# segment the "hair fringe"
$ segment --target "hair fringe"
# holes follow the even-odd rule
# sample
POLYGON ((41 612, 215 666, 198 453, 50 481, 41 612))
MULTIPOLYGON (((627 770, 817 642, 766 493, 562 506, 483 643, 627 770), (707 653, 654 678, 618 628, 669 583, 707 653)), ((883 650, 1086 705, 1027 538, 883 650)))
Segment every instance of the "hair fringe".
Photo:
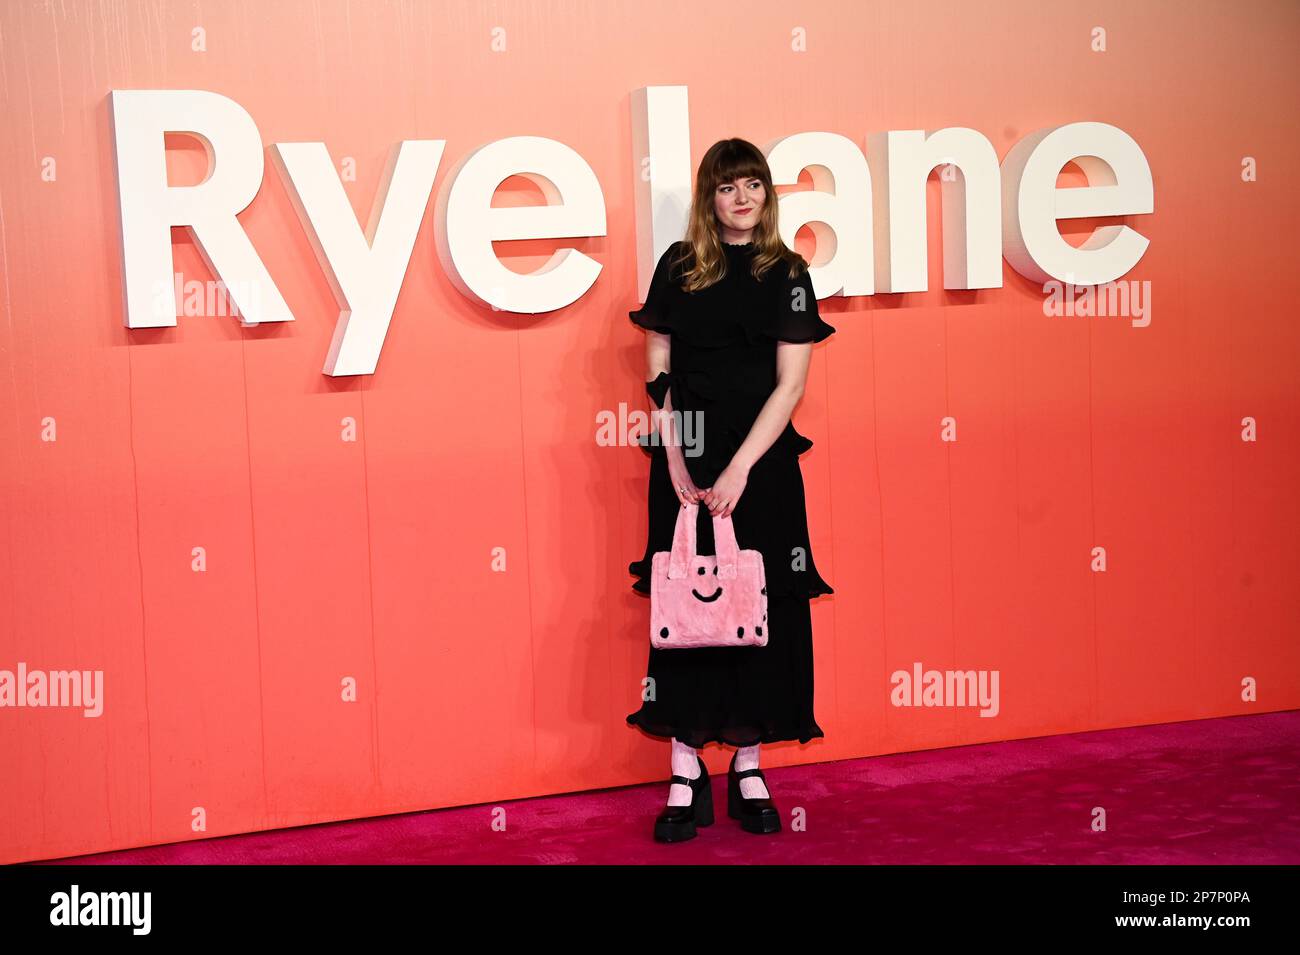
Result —
POLYGON ((790 280, 796 278, 810 266, 801 255, 787 246, 780 237, 778 226, 779 207, 766 157, 754 144, 738 137, 717 141, 705 154, 696 173, 683 253, 672 265, 687 265, 682 284, 683 291, 692 292, 709 287, 722 279, 726 273, 727 261, 714 208, 714 196, 719 186, 739 178, 759 178, 765 190, 765 201, 750 240, 756 247, 752 260, 751 274, 759 280, 772 268, 785 263, 790 280))

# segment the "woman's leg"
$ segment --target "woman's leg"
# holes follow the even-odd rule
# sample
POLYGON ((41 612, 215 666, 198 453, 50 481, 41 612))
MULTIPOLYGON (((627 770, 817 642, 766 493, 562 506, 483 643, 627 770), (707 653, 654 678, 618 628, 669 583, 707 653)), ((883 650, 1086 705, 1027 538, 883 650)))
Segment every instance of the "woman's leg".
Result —
MULTIPOLYGON (((738 772, 759 767, 760 743, 752 746, 736 748, 735 768, 738 772)), ((756 775, 740 779, 740 786, 741 796, 745 798, 769 798, 769 793, 762 779, 756 775)))
MULTIPOLYGON (((699 776, 698 756, 696 749, 680 741, 674 737, 671 741, 671 773, 693 780, 699 776)), ((672 783, 669 792, 668 806, 687 806, 692 804, 693 792, 690 787, 679 783, 672 783)))

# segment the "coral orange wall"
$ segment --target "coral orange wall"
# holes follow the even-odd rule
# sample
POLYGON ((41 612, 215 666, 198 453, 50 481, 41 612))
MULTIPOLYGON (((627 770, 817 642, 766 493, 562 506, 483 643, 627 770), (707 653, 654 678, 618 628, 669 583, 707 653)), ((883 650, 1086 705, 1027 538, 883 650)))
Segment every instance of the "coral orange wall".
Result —
MULTIPOLYGON (((986 134, 1000 155, 1034 129, 1088 119, 1117 125, 1138 140, 1154 171, 1155 214, 1128 219, 1152 244, 1127 280, 1150 281, 1152 323, 1044 316, 1042 290, 1006 267, 1003 289, 943 292, 937 181, 930 179, 930 292, 822 301, 837 334, 817 348, 797 426, 817 444, 803 459, 815 553, 837 594, 814 602, 817 712, 826 740, 775 747, 769 765, 1297 707, 1296 570, 1300 536, 1294 248, 1300 137, 1295 122, 1300 8, 1289 2, 749 3, 744 16, 716 17, 696 4, 398 3, 21 3, 0 12, 0 303, 0 508, 0 668, 103 669, 106 711, 96 719, 66 709, 0 708, 0 861, 21 860, 666 778, 667 748, 625 726, 646 666, 648 606, 625 571, 644 546, 646 457, 635 447, 599 447, 595 415, 624 403, 643 408, 643 336, 625 317, 638 304, 630 95, 648 84, 690 87, 693 164, 713 140, 831 130, 862 144, 872 131, 970 126, 986 134), (439 269, 428 212, 375 376, 330 380, 320 370, 338 308, 271 163, 259 196, 240 218, 295 314, 292 324, 243 329, 229 316, 183 316, 173 329, 124 329, 107 97, 110 89, 213 89, 244 105, 269 143, 319 139, 357 171, 344 187, 360 215, 368 210, 389 148, 400 139, 446 138, 444 169, 486 141, 528 133, 574 147, 598 174, 608 207, 608 236, 567 242, 604 266, 595 287, 573 307, 535 317, 471 306, 439 269), (891 707, 889 674, 913 665, 1000 671, 1001 710, 891 707), (939 440, 944 416, 957 420, 958 441, 939 440), (1258 441, 1241 441, 1243 417, 1258 421, 1258 441), (1243 157, 1258 162, 1258 181, 1242 181, 1243 157), (1107 551, 1105 573, 1089 568, 1095 546, 1107 551), (356 679, 357 703, 340 699, 346 678, 356 679)), ((510 268, 529 272, 564 242, 500 243, 510 268)), ((179 136, 171 163, 179 182, 202 177, 201 153, 179 136)), ((176 230, 176 269, 186 279, 211 279, 194 246, 176 230)), ((540 193, 510 180, 498 202, 541 202, 540 193)), ((1078 245, 1100 220, 1068 223, 1067 238, 1078 245)))

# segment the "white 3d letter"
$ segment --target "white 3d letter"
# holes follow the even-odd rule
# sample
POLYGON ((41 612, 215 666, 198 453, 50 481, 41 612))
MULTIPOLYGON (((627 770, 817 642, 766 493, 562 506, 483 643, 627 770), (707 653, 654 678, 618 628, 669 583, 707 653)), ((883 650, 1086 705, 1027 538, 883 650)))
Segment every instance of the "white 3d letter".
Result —
POLYGON ((818 299, 831 294, 850 296, 874 294, 874 278, 871 191, 871 174, 860 148, 845 136, 825 132, 807 132, 778 139, 765 149, 774 184, 794 184, 805 167, 810 171, 815 189, 788 193, 780 198, 779 228, 783 242, 793 250, 798 229, 810 223, 817 240, 817 253, 810 272, 818 299))
POLYGON ((289 194, 341 309, 322 372, 331 376, 374 374, 446 143, 442 140, 404 141, 390 151, 387 164, 375 194, 363 234, 325 145, 319 142, 272 144, 272 158, 286 182, 289 194))
POLYGON ((110 115, 116 167, 123 262, 126 326, 131 328, 176 326, 176 309, 170 227, 188 226, 208 267, 226 286, 229 295, 246 323, 290 321, 294 318, 236 217, 254 199, 260 187, 264 168, 260 135, 250 115, 234 100, 205 90, 111 91, 110 115), (168 187, 164 137, 166 132, 185 132, 200 138, 208 152, 209 175, 200 185, 168 187))
POLYGON ((1080 247, 1074 248, 1060 236, 1056 219, 1153 213, 1153 183, 1149 164, 1137 143, 1121 129, 1104 123, 1080 122, 1037 131, 1027 136, 1014 146, 1003 162, 1003 220, 1005 257, 1016 271, 1035 282, 1058 280, 1080 286, 1105 284, 1128 272, 1144 254, 1150 240, 1123 224, 1098 227, 1080 247), (1091 184, 1086 187, 1057 189, 1056 182, 1061 169, 1072 160, 1080 166, 1091 184))
POLYGON ((928 132, 913 130, 878 133, 868 137, 868 159, 874 174, 874 192, 883 213, 876 218, 876 256, 882 291, 894 293, 924 291, 928 289, 926 187, 930 171, 936 166, 952 163, 960 169, 962 175, 950 180, 941 178, 944 289, 1002 288, 1000 171, 996 152, 984 135, 970 128, 951 128, 928 132))
POLYGON ((690 153, 688 90, 686 86, 657 86, 637 89, 631 97, 631 127, 635 167, 634 201, 639 288, 638 301, 643 303, 655 268, 664 251, 686 234, 686 219, 692 198, 692 168, 690 153))
POLYGON ((556 250, 541 269, 523 276, 503 266, 492 249, 492 241, 606 235, 605 204, 596 176, 584 159, 568 146, 544 137, 522 136, 501 140, 472 151, 452 172, 450 184, 437 199, 435 239, 444 270, 454 285, 466 296, 505 311, 532 314, 553 311, 575 302, 591 287, 603 266, 573 248, 556 250), (491 200, 500 183, 516 174, 531 180, 544 194, 547 206, 491 207, 491 200))

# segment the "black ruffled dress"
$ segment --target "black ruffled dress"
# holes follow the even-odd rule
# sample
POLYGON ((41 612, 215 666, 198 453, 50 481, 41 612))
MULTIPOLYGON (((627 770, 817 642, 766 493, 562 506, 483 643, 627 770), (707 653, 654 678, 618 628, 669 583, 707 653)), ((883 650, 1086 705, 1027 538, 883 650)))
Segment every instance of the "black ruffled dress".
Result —
MULTIPOLYGON (((762 552, 768 591, 768 645, 657 650, 649 644, 648 623, 643 634, 655 696, 626 719, 654 736, 672 737, 697 748, 712 740, 736 746, 825 737, 813 714, 813 665, 810 598, 835 592, 817 571, 810 545, 799 456, 813 445, 790 424, 751 469, 746 486, 731 517, 739 546, 762 552)), ((643 308, 629 313, 635 325, 672 335, 671 368, 645 386, 660 408, 670 388, 673 408, 686 413, 696 432, 683 432, 686 467, 699 488, 710 488, 740 445, 776 384, 776 342, 820 342, 836 330, 820 319, 810 276, 806 270, 793 280, 784 265, 773 266, 759 281, 750 274, 753 245, 724 243, 728 272, 722 280, 700 292, 686 293, 679 285, 684 266, 671 267, 686 244, 678 242, 660 258, 643 308)), ((680 504, 669 477, 666 449, 649 434, 640 441, 651 457, 648 486, 648 540, 643 556, 629 565, 634 590, 649 595, 652 554, 670 549, 680 504)), ((711 514, 701 505, 697 535, 698 553, 714 554, 711 514)))

